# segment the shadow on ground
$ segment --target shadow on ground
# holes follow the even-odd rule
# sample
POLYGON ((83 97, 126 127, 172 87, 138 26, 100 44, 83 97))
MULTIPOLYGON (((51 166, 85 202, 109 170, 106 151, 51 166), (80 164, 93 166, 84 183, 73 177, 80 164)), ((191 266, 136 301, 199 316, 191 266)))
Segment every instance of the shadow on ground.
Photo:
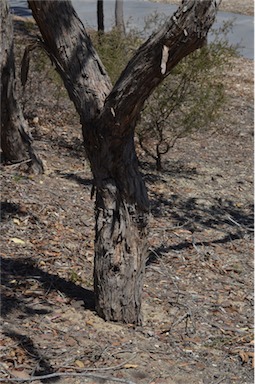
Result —
MULTIPOLYGON (((3 320, 3 326, 2 330, 4 335, 10 338, 18 344, 29 358, 36 362, 36 366, 33 375, 36 376, 54 373, 54 369, 50 364, 46 356, 44 356, 36 346, 30 337, 24 334, 18 332, 18 323, 15 330, 9 327, 8 317, 13 311, 17 313, 19 319, 48 314, 54 310, 54 305, 47 301, 47 294, 53 290, 63 293, 66 297, 76 301, 82 302, 85 309, 94 310, 94 292, 57 276, 46 272, 39 268, 31 258, 21 259, 9 259, 1 258, 1 282, 2 286, 1 303, 1 313, 3 320), (30 304, 29 296, 35 298, 36 294, 32 292, 28 297, 26 294, 27 287, 29 289, 31 282, 37 280, 39 283, 40 287, 44 292, 43 308, 35 309, 33 302, 30 304)), ((55 377, 48 380, 45 382, 54 382, 60 379, 55 377)), ((38 295, 41 299, 43 294, 39 291, 38 295)), ((12 208, 16 211, 16 206, 12 208)))
POLYGON ((62 292, 65 296, 78 301, 83 301, 83 305, 85 309, 94 310, 95 306, 94 301, 94 295, 93 291, 89 290, 57 276, 44 271, 34 264, 36 263, 31 258, 19 259, 10 259, 0 258, 1 262, 1 281, 3 288, 2 294, 1 313, 4 318, 11 310, 18 307, 28 315, 33 315, 36 311, 27 307, 25 303, 22 301, 22 297, 13 297, 13 293, 15 293, 15 286, 16 282, 20 282, 24 287, 26 280, 33 279, 38 281, 46 293, 53 290, 62 292), (12 294, 8 296, 8 290, 12 294))

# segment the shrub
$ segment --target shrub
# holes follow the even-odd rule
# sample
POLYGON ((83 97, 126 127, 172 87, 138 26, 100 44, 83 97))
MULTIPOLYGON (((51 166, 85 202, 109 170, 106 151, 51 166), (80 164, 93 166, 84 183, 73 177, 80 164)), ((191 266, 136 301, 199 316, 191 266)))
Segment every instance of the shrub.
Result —
POLYGON ((236 52, 236 48, 229 45, 226 39, 226 34, 232 26, 229 24, 214 32, 214 41, 193 53, 181 61, 178 65, 157 89, 153 93, 147 101, 142 112, 141 120, 138 126, 137 133, 139 144, 146 154, 156 162, 156 167, 159 172, 163 169, 162 160, 162 156, 168 152, 174 145, 178 139, 191 135, 196 132, 204 130, 209 130, 212 126, 212 122, 217 118, 221 111, 225 100, 224 81, 222 74, 226 67, 231 65, 231 58, 236 52))
POLYGON ((125 67, 135 51, 141 43, 141 36, 136 30, 131 30, 125 35, 117 28, 113 28, 112 30, 103 34, 99 34, 96 32, 91 32, 91 37, 98 53, 113 83, 119 78, 120 74, 125 67))
MULTIPOLYGON (((213 42, 183 59, 165 80, 153 93, 145 104, 136 132, 139 144, 145 153, 155 161, 157 170, 162 171, 162 157, 171 149, 178 139, 185 137, 202 130, 208 130, 212 127, 212 123, 219 115, 225 102, 224 81, 222 73, 231 62, 231 57, 236 53, 236 49, 227 42, 226 35, 232 27, 231 23, 226 24, 221 28, 214 31, 213 42)), ((91 33, 91 37, 113 83, 115 82, 131 57, 134 51, 141 43, 145 36, 161 26, 165 16, 155 13, 145 20, 145 29, 139 32, 131 28, 125 36, 116 28, 104 34, 91 33)))

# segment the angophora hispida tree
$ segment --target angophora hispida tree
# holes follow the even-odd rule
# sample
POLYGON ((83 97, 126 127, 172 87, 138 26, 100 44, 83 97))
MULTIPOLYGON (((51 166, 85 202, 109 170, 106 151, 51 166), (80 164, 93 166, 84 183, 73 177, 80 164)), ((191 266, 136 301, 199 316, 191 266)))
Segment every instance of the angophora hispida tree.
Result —
POLYGON ((134 129, 145 100, 170 72, 183 57, 204 45, 209 30, 214 21, 220 0, 184 0, 173 16, 139 48, 113 87, 87 33, 69 1, 33 1, 28 2, 41 32, 44 46, 61 76, 79 115, 82 126, 85 148, 90 162, 94 180, 93 189, 96 195, 95 210, 95 245, 94 284, 97 313, 107 320, 141 324, 141 297, 147 249, 147 226, 149 211, 149 203, 145 186, 139 171, 134 143, 134 129))

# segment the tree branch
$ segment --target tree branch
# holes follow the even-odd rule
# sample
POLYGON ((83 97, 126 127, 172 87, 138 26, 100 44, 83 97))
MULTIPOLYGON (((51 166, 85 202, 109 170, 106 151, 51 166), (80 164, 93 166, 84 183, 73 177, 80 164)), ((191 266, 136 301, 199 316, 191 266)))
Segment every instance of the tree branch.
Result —
POLYGON ((92 44, 91 40, 78 16, 69 0, 60 1, 60 0, 51 1, 45 0, 29 0, 28 3, 31 10, 42 35, 46 46, 52 60, 56 64, 56 68, 63 80, 70 97, 74 104, 80 116, 83 116, 83 121, 87 123, 94 119, 98 113, 102 110, 105 99, 112 87, 111 82, 99 57, 92 44))
POLYGON ((141 46, 125 68, 110 94, 108 96, 101 116, 103 120, 112 120, 111 128, 116 131, 116 135, 122 135, 128 130, 130 130, 130 122, 137 119, 144 103, 151 93, 162 81, 178 63, 181 59, 197 49, 203 46, 206 41, 207 34, 215 19, 216 13, 221 0, 184 0, 176 12, 165 24, 158 32, 153 35, 141 46))
POLYGON ((107 121, 107 128, 102 124, 99 134, 114 136, 121 139, 132 131, 145 101, 151 93, 179 62, 183 58, 198 48, 202 47, 205 43, 207 34, 214 21, 218 6, 222 0, 184 0, 176 12, 157 33, 153 34, 138 50, 126 67, 112 90, 112 85, 101 61, 97 54, 87 33, 82 23, 79 19, 69 0, 51 2, 46 0, 29 0, 28 2, 34 17, 39 27, 45 43, 49 48, 58 71, 64 81, 70 97, 73 101, 84 125, 99 117, 99 112, 101 122, 107 121))
POLYGON ((56 373, 48 374, 40 376, 36 376, 24 379, 15 377, 9 378, 0 378, 0 382, 8 383, 21 382, 31 382, 41 380, 46 380, 50 379, 64 377, 62 378, 69 377, 85 377, 93 379, 96 379, 104 381, 109 381, 127 384, 135 384, 135 383, 129 380, 121 379, 110 376, 104 376, 96 374, 92 374, 85 372, 78 373, 76 372, 59 372, 61 373, 56 373))

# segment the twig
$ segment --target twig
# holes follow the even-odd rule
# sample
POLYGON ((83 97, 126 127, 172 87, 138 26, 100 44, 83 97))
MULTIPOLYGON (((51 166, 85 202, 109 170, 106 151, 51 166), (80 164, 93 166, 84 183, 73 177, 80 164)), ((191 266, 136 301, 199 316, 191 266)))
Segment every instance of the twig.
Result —
POLYGON ((181 229, 192 222, 194 221, 191 220, 189 220, 184 223, 184 224, 171 227, 157 228, 157 230, 171 231, 181 229))
POLYGON ((31 159, 27 159, 27 160, 20 161, 16 163, 12 164, 7 164, 5 165, 9 168, 14 168, 26 163, 28 163, 32 161, 31 159))
POLYGON ((199 248, 197 246, 193 235, 192 237, 192 244, 195 250, 196 250, 199 255, 204 254, 204 252, 201 252, 199 248))
POLYGON ((182 322, 182 321, 186 319, 187 320, 190 316, 190 314, 188 313, 184 313, 186 314, 182 316, 173 323, 169 329, 165 330, 164 330, 160 333, 162 334, 166 333, 171 332, 171 329, 175 326, 182 322))
POLYGON ((0 382, 7 382, 5 381, 13 382, 11 381, 18 382, 31 382, 37 380, 44 380, 57 377, 71 377, 71 376, 75 377, 80 376, 96 378, 107 380, 110 380, 123 383, 130 384, 135 384, 134 382, 122 379, 118 379, 113 377, 105 377, 98 375, 90 374, 86 372, 91 371, 101 371, 114 370, 118 369, 122 367, 135 357, 136 353, 130 357, 130 358, 119 364, 114 366, 105 367, 93 368, 88 368, 86 369, 82 372, 58 372, 60 373, 55 372, 50 374, 39 376, 35 376, 25 379, 15 377, 11 378, 6 378, 4 379, 0 378, 0 382))
POLYGON ((235 224, 239 227, 248 231, 254 232, 254 229, 252 228, 247 227, 242 225, 233 219, 232 218, 229 214, 227 217, 229 221, 233 222, 235 224))
POLYGON ((244 333, 248 331, 246 330, 240 329, 233 327, 229 327, 222 324, 219 324, 215 322, 211 322, 207 320, 207 321, 212 327, 217 328, 220 330, 224 333, 224 331, 229 331, 237 333, 244 333))
POLYGON ((122 367, 133 359, 136 355, 136 354, 135 352, 132 356, 123 362, 115 366, 104 367, 94 368, 90 367, 92 368, 88 368, 85 370, 90 371, 102 371, 113 370, 118 369, 122 367))
POLYGON ((128 380, 115 378, 116 377, 103 376, 94 374, 90 374, 85 372, 78 373, 74 372, 73 373, 67 372, 63 372, 65 373, 59 372, 61 373, 54 373, 40 376, 36 376, 29 378, 26 379, 22 378, 15 378, 17 377, 11 378, 0 378, 0 382, 6 382, 4 383, 11 382, 31 382, 37 380, 43 380, 60 377, 86 377, 95 379, 99 379, 113 381, 121 383, 130 384, 137 384, 133 382, 128 380))
POLYGON ((225 376, 223 377, 216 382, 213 383, 215 384, 219 384, 224 380, 227 378, 225 376))
POLYGON ((156 251, 151 248, 149 248, 149 251, 153 253, 159 261, 161 266, 165 267, 164 268, 167 272, 167 274, 163 271, 164 272, 156 271, 162 274, 167 277, 169 277, 170 275, 171 280, 177 291, 177 297, 179 296, 180 292, 179 288, 177 284, 174 279, 174 278, 169 270, 169 268, 167 268, 165 264, 160 257, 156 251))

